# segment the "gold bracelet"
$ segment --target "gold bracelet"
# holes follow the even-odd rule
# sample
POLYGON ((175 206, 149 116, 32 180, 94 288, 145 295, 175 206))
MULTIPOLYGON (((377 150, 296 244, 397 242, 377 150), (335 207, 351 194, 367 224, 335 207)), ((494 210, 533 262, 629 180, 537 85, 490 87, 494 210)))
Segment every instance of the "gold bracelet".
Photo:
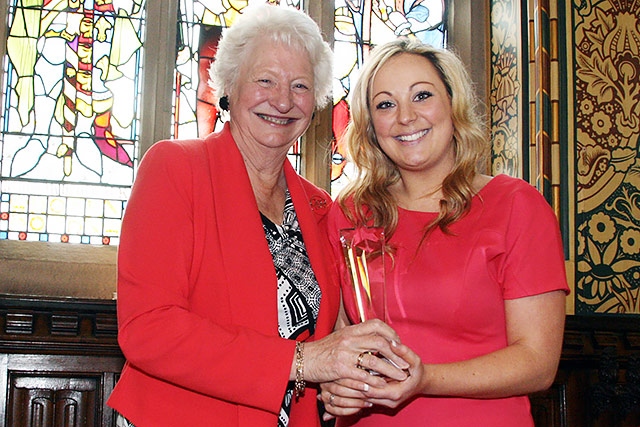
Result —
POLYGON ((295 397, 298 398, 304 395, 306 384, 304 377, 304 344, 301 342, 296 342, 295 356, 296 360, 296 367, 295 380, 294 387, 295 397))

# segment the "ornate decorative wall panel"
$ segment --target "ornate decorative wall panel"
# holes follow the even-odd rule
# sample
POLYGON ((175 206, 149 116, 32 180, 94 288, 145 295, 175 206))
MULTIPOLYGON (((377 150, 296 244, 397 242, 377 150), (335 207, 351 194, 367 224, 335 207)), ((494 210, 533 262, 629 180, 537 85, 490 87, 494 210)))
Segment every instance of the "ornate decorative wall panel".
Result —
POLYGON ((567 83, 575 87, 575 115, 571 124, 575 129, 574 149, 575 153, 577 214, 576 219, 576 314, 604 313, 621 314, 640 314, 640 161, 638 155, 638 141, 640 134, 640 4, 636 1, 602 1, 586 0, 572 3, 569 29, 574 37, 573 81, 567 83))
POLYGON ((520 9, 519 2, 512 0, 496 0, 491 2, 491 50, 490 91, 489 99, 492 142, 492 174, 506 174, 514 176, 521 176, 522 164, 522 153, 520 145, 521 137, 521 127, 519 121, 522 116, 522 109, 521 105, 522 91, 520 32, 520 9))

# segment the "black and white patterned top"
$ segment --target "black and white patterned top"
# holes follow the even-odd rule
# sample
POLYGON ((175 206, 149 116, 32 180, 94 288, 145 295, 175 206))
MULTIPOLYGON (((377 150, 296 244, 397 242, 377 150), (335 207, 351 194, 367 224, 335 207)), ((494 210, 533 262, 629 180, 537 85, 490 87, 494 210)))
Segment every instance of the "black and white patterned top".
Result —
MULTIPOLYGON (((275 224, 265 216, 261 215, 266 238, 272 255, 277 277, 278 329, 280 336, 289 339, 295 339, 303 334, 308 335, 314 334, 321 300, 321 291, 308 257, 292 200, 287 189, 282 225, 275 224)), ((278 422, 278 427, 284 427, 288 425, 294 386, 292 381, 288 386, 283 401, 278 422)))

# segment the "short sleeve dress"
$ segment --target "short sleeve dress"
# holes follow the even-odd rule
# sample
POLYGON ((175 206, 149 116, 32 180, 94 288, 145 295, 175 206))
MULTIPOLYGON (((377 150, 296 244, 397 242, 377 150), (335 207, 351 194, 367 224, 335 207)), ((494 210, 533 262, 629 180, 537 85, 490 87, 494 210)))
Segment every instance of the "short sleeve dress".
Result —
MULTIPOLYGON (((393 271, 387 277, 387 308, 391 325, 400 335, 402 342, 417 352, 425 363, 445 363, 466 360, 498 350, 507 345, 504 301, 558 290, 569 291, 566 280, 562 242, 557 220, 550 206, 534 187, 520 179, 500 175, 495 177, 473 198, 470 212, 450 228, 454 235, 446 235, 436 228, 419 248, 423 229, 435 218, 436 214, 399 209, 398 228, 388 242, 395 250, 393 271)), ((533 426, 528 398, 524 396, 499 399, 477 399, 442 397, 419 397, 398 410, 378 410, 362 411, 358 416, 339 420, 337 426, 380 427, 390 426, 485 427, 520 427, 533 426)), ((330 213, 331 240, 337 255, 341 252, 338 229, 351 227, 336 203, 330 213)), ((352 319, 354 303, 345 292, 345 305, 352 319)))

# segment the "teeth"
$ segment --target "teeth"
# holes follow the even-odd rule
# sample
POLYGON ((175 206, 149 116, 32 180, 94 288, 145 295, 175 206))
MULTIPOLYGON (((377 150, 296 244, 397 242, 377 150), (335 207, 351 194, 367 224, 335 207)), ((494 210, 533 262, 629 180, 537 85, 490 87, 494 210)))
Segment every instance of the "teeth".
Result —
POLYGON ((422 137, 427 134, 427 130, 425 130, 409 135, 402 135, 397 137, 400 141, 407 142, 415 141, 416 140, 422 137))
POLYGON ((259 115, 261 118, 272 123, 280 125, 284 125, 288 123, 289 121, 289 119, 279 119, 271 116, 263 115, 259 115))

